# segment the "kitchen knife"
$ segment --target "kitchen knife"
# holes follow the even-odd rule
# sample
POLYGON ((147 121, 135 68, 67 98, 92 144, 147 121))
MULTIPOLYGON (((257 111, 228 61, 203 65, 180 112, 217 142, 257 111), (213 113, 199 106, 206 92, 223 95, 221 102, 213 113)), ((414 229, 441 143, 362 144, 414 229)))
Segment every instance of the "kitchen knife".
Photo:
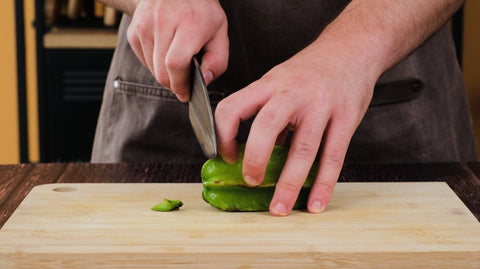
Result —
POLYGON ((192 60, 191 91, 189 105, 189 118, 197 139, 206 157, 210 159, 214 158, 217 154, 217 150, 216 139, 213 116, 207 88, 197 58, 194 56, 192 60))

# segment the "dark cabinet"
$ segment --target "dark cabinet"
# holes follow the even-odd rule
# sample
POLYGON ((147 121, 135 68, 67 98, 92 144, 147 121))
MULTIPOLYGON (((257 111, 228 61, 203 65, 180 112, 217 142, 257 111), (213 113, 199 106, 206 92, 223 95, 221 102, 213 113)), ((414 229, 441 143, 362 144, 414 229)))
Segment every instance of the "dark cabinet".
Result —
MULTIPOLYGON (((90 158, 97 119, 100 108, 104 86, 114 49, 116 37, 116 26, 105 26, 102 19, 96 16, 93 11, 94 0, 81 0, 86 4, 82 5, 82 16, 73 20, 59 14, 52 16, 46 15, 48 5, 52 3, 47 0, 35 0, 35 25, 36 30, 38 92, 40 162, 88 162, 90 158), (56 17, 57 21, 52 21, 50 17, 56 17)), ((65 0, 64 4, 69 2, 65 0)))
POLYGON ((41 124, 41 161, 89 161, 97 119, 101 103, 104 85, 113 52, 112 50, 95 50, 54 49, 45 51, 45 64, 43 92, 41 124))

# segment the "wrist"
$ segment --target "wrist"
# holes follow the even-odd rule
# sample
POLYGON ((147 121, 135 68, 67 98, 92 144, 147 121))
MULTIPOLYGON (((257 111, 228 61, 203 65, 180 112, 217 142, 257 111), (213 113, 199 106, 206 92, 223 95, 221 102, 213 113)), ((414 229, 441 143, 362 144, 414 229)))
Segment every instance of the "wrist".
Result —
POLYGON ((330 32, 326 29, 327 32, 322 33, 306 50, 311 50, 310 59, 320 64, 323 72, 327 72, 330 76, 334 76, 340 79, 352 79, 357 86, 363 85, 365 89, 372 88, 380 76, 387 68, 387 64, 384 57, 380 53, 383 49, 378 48, 381 44, 375 44, 375 41, 357 39, 347 35, 339 35, 340 32, 330 32), (328 71, 322 68, 328 67, 328 71))
POLYGON ((312 49, 320 56, 319 60, 324 62, 326 58, 329 63, 335 63, 338 71, 342 70, 344 76, 351 76, 362 77, 364 83, 375 83, 382 73, 388 69, 399 59, 403 57, 396 49, 395 40, 391 33, 378 28, 372 27, 367 23, 359 19, 355 19, 357 16, 344 11, 339 17, 326 27, 316 40, 311 45, 312 49))

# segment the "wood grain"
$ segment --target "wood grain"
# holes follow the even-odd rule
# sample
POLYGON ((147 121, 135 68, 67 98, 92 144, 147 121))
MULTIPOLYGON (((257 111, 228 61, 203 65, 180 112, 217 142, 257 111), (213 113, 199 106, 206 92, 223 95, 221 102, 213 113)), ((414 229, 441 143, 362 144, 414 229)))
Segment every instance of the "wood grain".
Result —
MULTIPOLYGON (((24 198, 34 186, 50 183, 147 183, 170 182, 174 183, 201 182, 200 175, 201 163, 169 164, 162 163, 152 164, 125 163, 121 164, 60 163, 37 164, 0 165, 0 227, 2 226, 24 198)), ((478 220, 480 220, 480 163, 461 164, 457 163, 446 163, 430 164, 374 164, 346 165, 343 169, 339 181, 344 182, 383 181, 389 182, 406 181, 439 181, 446 182, 456 193, 478 220)))
POLYGON ((291 216, 283 218, 275 217, 266 212, 246 213, 229 213, 218 210, 201 201, 202 184, 53 184, 38 186, 31 192, 0 231, 0 267, 7 264, 16 267, 38 266, 43 267, 66 265, 70 268, 83 268, 104 264, 134 268, 143 265, 169 267, 197 267, 212 264, 219 268, 245 266, 273 267, 312 266, 370 267, 404 267, 433 266, 437 268, 460 268, 480 266, 480 224, 447 185, 441 182, 409 182, 363 183, 338 183, 328 210, 321 214, 312 214, 302 211, 294 211, 291 216), (149 208, 164 198, 181 199, 185 204, 181 210, 173 212, 155 212, 149 208))

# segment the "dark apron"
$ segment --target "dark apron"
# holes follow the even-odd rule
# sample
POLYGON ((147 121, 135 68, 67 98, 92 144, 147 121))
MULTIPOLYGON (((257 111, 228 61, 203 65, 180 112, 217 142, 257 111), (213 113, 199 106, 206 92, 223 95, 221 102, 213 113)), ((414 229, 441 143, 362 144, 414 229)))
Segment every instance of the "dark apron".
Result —
MULTIPOLYGON (((424 86, 415 98, 404 98, 414 89, 407 83, 403 89, 395 89, 399 94, 390 94, 387 98, 390 102, 382 102, 386 94, 375 91, 373 97, 381 102, 370 107, 352 139, 345 162, 423 162, 468 161, 476 160, 475 145, 462 77, 455 55, 454 45, 448 27, 443 27, 400 63, 383 74, 377 83, 388 85, 407 80, 416 79, 424 86)), ((127 42, 126 31, 131 17, 124 15, 119 30, 119 39, 107 80, 96 132, 91 162, 201 162, 205 159, 197 142, 188 119, 188 106, 176 100, 174 95, 155 81, 150 72, 141 65, 127 42)), ((230 55, 229 66, 226 72, 209 86, 213 107, 222 98, 244 87, 259 78, 274 66, 286 60, 314 40, 328 23, 335 18, 348 2, 323 0, 315 1, 273 0, 268 1, 248 0, 237 1, 221 1, 229 21, 230 55)), ((239 142, 245 142, 249 128, 249 121, 241 125, 238 137, 239 142)))

